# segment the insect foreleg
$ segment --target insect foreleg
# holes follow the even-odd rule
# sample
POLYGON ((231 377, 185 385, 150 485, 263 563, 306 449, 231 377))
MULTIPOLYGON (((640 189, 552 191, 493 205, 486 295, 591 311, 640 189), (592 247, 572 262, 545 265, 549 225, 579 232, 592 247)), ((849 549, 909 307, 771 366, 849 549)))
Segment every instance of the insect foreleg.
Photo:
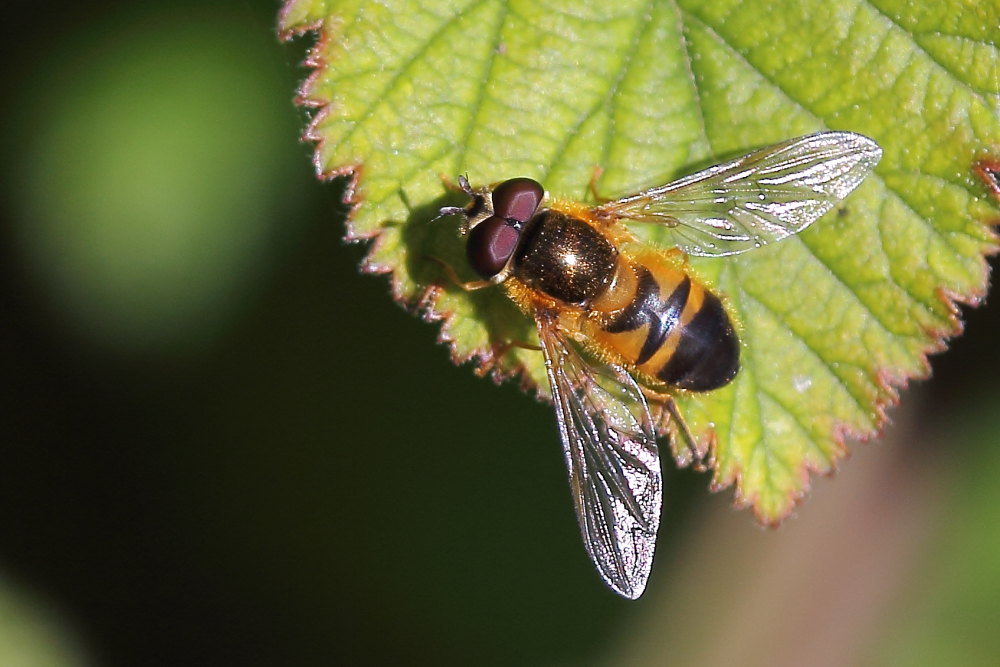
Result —
POLYGON ((469 281, 462 281, 450 264, 436 257, 428 255, 421 255, 424 259, 435 262, 441 266, 449 279, 458 287, 466 291, 473 291, 487 287, 494 284, 487 280, 469 281))

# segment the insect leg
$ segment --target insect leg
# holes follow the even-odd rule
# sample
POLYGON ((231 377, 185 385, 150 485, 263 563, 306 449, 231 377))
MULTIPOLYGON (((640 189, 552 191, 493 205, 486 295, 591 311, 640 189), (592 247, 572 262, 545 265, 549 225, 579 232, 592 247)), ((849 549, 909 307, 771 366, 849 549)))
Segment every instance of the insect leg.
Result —
POLYGON ((601 165, 594 165, 592 173, 589 181, 588 188, 596 204, 602 204, 611 201, 610 198, 601 196, 598 192, 597 187, 597 182, 603 173, 604 169, 601 165))
POLYGON ((655 420, 655 424, 667 423, 672 420, 676 426, 676 432, 684 442, 686 448, 690 455, 689 461, 697 471, 702 472, 706 469, 704 460, 707 452, 702 452, 698 447, 697 442, 680 412, 673 397, 669 394, 656 392, 643 388, 643 392, 651 403, 659 404, 659 410, 655 420), (664 420, 664 412, 668 413, 667 420, 664 420))
POLYGON ((512 340, 494 346, 490 358, 486 360, 476 369, 475 374, 479 377, 486 377, 491 371, 495 370, 503 357, 513 348, 518 348, 536 351, 542 351, 541 347, 537 345, 512 340))
POLYGON ((472 291, 484 288, 490 286, 492 283, 486 280, 470 281, 462 281, 451 265, 436 257, 428 255, 421 255, 424 259, 435 262, 441 266, 450 280, 458 287, 466 291, 472 291))
POLYGON ((687 447, 692 456, 692 463, 695 470, 701 471, 705 471, 704 460, 705 454, 698 449, 696 441, 688 426, 679 411, 673 397, 668 396, 663 404, 678 427, 678 431, 684 440, 687 447))

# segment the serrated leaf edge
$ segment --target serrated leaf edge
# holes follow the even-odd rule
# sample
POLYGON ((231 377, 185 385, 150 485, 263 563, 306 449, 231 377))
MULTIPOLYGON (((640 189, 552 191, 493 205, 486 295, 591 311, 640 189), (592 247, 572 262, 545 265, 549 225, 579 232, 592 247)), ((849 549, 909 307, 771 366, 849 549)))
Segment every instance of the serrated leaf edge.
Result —
MULTIPOLYGON (((478 374, 486 374, 497 384, 516 379, 521 390, 545 402, 550 401, 547 392, 533 381, 523 364, 517 363, 505 370, 497 363, 491 347, 471 348, 466 355, 459 353, 453 331, 455 312, 440 308, 443 289, 441 285, 429 285, 415 298, 405 294, 394 268, 373 261, 383 240, 379 229, 359 235, 352 223, 355 212, 363 200, 358 193, 364 165, 357 163, 326 170, 320 162, 326 138, 316 129, 330 112, 332 103, 313 94, 315 83, 328 63, 322 55, 333 32, 328 24, 330 18, 278 30, 279 40, 286 41, 311 33, 316 33, 316 41, 308 51, 302 66, 312 70, 300 85, 294 101, 297 106, 314 111, 300 140, 315 144, 313 163, 318 178, 325 183, 340 178, 348 178, 342 203, 347 206, 345 242, 367 241, 371 244, 359 267, 362 273, 388 275, 393 300, 428 323, 440 323, 438 342, 448 347, 450 357, 457 366, 474 361, 478 374)), ((831 437, 835 445, 828 469, 805 462, 796 471, 800 484, 775 516, 767 516, 762 513, 757 494, 747 493, 743 487, 743 473, 738 469, 723 478, 716 464, 718 441, 712 428, 698 435, 696 446, 708 454, 704 464, 713 471, 708 490, 715 493, 734 487, 733 508, 749 508, 759 525, 774 528, 790 516, 810 492, 812 475, 833 476, 841 463, 850 456, 847 440, 863 444, 880 437, 889 421, 887 411, 899 403, 900 393, 908 387, 910 380, 925 380, 931 373, 929 357, 947 349, 949 340, 961 334, 964 328, 958 306, 977 307, 984 299, 989 286, 990 268, 984 258, 980 283, 983 287, 964 295, 942 287, 937 290, 938 298, 948 311, 947 325, 938 329, 923 329, 929 341, 918 353, 921 370, 913 375, 897 374, 881 368, 875 375, 881 397, 874 402, 874 428, 865 431, 841 422, 833 426, 831 437)), ((669 436, 677 467, 687 467, 692 462, 674 447, 677 437, 669 420, 661 420, 657 428, 661 435, 669 436)), ((1000 251, 1000 238, 993 232, 983 255, 990 256, 1000 251)), ((287 0, 279 15, 279 25, 283 25, 293 0, 287 0)), ((1000 226, 999 218, 991 221, 981 220, 982 225, 993 228, 1000 226)), ((1000 200, 992 184, 980 174, 993 197, 1000 200)))

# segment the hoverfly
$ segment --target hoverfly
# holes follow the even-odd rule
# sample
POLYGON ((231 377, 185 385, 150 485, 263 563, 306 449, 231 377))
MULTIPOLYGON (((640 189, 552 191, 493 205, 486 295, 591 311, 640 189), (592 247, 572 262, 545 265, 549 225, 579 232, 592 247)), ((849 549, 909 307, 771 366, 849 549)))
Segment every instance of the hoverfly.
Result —
POLYGON ((473 189, 464 176, 458 183, 471 200, 467 207, 442 207, 439 216, 462 215, 468 262, 482 280, 462 284, 447 265, 446 270, 467 290, 500 284, 524 312, 534 319, 545 363, 576 511, 586 548, 604 582, 624 597, 634 599, 643 593, 651 567, 661 508, 662 482, 651 404, 667 410, 694 453, 697 449, 672 400, 672 393, 712 391, 731 382, 739 370, 740 344, 723 302, 689 275, 678 255, 726 256, 758 249, 804 230, 850 193, 878 164, 882 151, 872 139, 849 132, 824 132, 793 139, 709 168, 673 182, 593 206, 549 197, 537 181, 521 177, 473 189), (682 252, 639 245, 624 223, 658 224, 669 230, 670 243, 682 252))

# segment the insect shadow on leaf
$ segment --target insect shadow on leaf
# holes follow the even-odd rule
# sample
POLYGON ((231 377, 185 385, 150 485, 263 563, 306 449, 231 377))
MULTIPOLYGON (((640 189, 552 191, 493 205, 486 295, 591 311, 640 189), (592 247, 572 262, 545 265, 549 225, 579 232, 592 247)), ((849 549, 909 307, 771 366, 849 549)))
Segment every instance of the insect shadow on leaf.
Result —
POLYGON ((441 294, 450 293, 469 301, 475 321, 484 327, 486 340, 477 352, 477 368, 491 373, 497 382, 514 375, 519 371, 519 354, 537 354, 537 339, 533 324, 500 289, 464 290, 451 279, 442 264, 451 267, 462 282, 476 279, 469 270, 466 255, 466 239, 458 234, 455 218, 438 216, 441 208, 463 204, 467 198, 461 191, 453 192, 444 187, 441 197, 412 208, 401 232, 407 249, 406 270, 424 291, 414 306, 429 321, 446 319, 453 314, 440 304, 441 294), (525 344, 532 349, 519 349, 525 344))

